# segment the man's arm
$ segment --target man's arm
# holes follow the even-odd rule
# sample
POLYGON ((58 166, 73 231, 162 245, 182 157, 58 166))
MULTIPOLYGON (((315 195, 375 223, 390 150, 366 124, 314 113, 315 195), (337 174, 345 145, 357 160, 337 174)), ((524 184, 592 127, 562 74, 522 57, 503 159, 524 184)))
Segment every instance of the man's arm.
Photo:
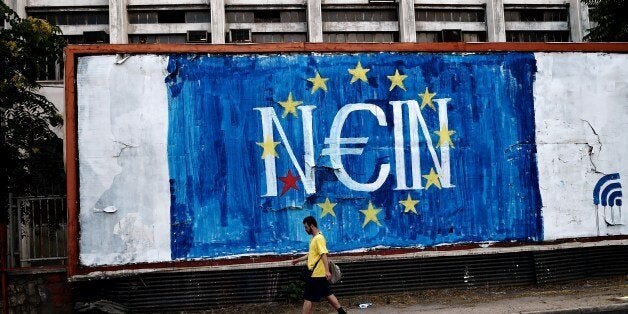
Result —
POLYGON ((325 253, 321 255, 323 256, 322 257, 323 263, 325 270, 325 275, 328 281, 331 280, 331 274, 329 270, 329 265, 328 267, 329 261, 328 255, 329 254, 325 253))
POLYGON ((303 256, 292 260, 292 265, 296 265, 298 263, 302 261, 307 260, 308 254, 307 254, 303 256))

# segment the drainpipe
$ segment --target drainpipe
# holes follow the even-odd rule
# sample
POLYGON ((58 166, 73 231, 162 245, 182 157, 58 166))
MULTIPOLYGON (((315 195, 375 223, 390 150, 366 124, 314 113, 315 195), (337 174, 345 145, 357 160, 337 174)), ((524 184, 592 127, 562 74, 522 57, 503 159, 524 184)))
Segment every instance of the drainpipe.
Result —
POLYGON ((7 245, 7 225, 3 223, 0 223, 0 243, 1 265, 2 292, 2 313, 4 314, 8 313, 8 288, 7 265, 6 247, 7 245))

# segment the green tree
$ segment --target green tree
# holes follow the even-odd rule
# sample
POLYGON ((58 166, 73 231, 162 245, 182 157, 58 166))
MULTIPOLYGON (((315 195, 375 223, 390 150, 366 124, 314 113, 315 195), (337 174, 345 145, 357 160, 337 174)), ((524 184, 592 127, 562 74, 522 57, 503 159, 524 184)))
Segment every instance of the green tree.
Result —
POLYGON ((598 24, 589 30, 589 34, 585 36, 585 40, 597 42, 601 41, 610 42, 624 42, 628 41, 628 0, 581 0, 591 8, 589 17, 591 22, 598 24))
POLYGON ((44 181, 57 180, 64 180, 63 165, 62 142, 50 128, 62 126, 63 120, 53 104, 44 97, 37 93, 40 87, 37 79, 45 73, 47 63, 56 62, 61 58, 65 42, 58 27, 50 25, 44 20, 29 17, 21 18, 4 3, 0 1, 0 11, 1 23, 8 23, 8 28, 0 28, 0 198, 2 213, 0 217, 0 223, 5 223, 7 218, 7 199, 10 192, 24 192, 28 188, 44 181))

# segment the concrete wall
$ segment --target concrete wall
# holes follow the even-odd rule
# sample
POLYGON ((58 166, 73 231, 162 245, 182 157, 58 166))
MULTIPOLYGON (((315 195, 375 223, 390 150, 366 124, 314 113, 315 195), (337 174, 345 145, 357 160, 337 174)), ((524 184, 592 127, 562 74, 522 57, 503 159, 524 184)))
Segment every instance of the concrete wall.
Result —
POLYGON ((410 54, 388 53, 206 56, 134 56, 117 65, 115 55, 80 57, 77 74, 80 217, 80 264, 85 265, 123 265, 127 263, 233 257, 244 255, 289 254, 305 250, 309 239, 300 222, 307 215, 315 216, 334 253, 389 247, 420 247, 469 242, 540 241, 566 238, 628 234, 621 208, 621 178, 628 175, 627 162, 628 145, 620 137, 628 131, 627 108, 628 57, 624 54, 572 53, 511 53, 481 54, 410 54))

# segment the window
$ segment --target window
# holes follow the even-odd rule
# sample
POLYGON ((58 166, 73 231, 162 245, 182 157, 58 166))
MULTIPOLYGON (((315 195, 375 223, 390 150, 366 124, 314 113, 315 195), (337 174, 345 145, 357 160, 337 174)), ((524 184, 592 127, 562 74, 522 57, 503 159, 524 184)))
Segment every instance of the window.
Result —
POLYGON ((209 10, 199 10, 189 11, 177 10, 155 11, 129 11, 129 24, 146 24, 169 23, 210 23, 210 11, 209 10))
POLYGON ((185 43, 187 38, 187 34, 156 34, 158 35, 152 34, 134 34, 129 36, 129 42, 132 43, 152 44, 161 43, 185 43))
POLYGON ((254 23, 276 23, 281 22, 281 12, 276 10, 266 10, 264 11, 254 11, 253 14, 254 19, 254 23))
POLYGON ((63 80, 64 75, 64 65, 62 57, 58 62, 50 61, 45 66, 45 72, 38 77, 38 81, 59 81, 63 80))
POLYGON ((132 24, 153 24, 157 23, 158 19, 158 17, 157 12, 152 12, 141 11, 137 12, 129 12, 129 23, 132 24))
MULTIPOLYGON (((444 37, 444 31, 438 32, 431 32, 427 31, 425 32, 417 32, 417 42, 423 43, 438 42, 443 42, 450 41, 452 40, 444 37)), ((486 32, 462 31, 461 36, 462 36, 461 41, 466 42, 487 42, 487 37, 486 32)), ((458 39, 454 41, 459 41, 458 39)))
POLYGON ((566 6, 511 6, 505 6, 504 13, 506 28, 506 40, 509 42, 570 42, 569 19, 569 12, 566 6))
POLYGON ((229 32, 229 42, 234 43, 244 43, 251 42, 252 38, 251 31, 250 29, 231 29, 229 32))
POLYGON ((302 23, 306 22, 306 17, 305 10, 297 10, 293 9, 287 10, 239 10, 227 9, 226 13, 226 22, 229 23, 302 23))
POLYGON ((570 42, 570 35, 569 31, 506 31, 506 37, 508 42, 570 42))
POLYGON ((39 12, 29 13, 29 16, 37 18, 43 19, 54 25, 107 25, 109 22, 109 16, 108 12, 100 11, 89 11, 85 12, 39 12))
POLYGON ((209 43, 211 39, 210 38, 210 33, 209 35, 207 31, 188 31, 187 34, 187 42, 190 43, 209 43))
POLYGON ((305 33, 252 33, 252 43, 270 43, 291 42, 305 42, 307 39, 305 33))
POLYGON ((361 10, 352 10, 330 9, 324 9, 322 12, 322 18, 323 22, 367 22, 390 21, 397 21, 398 19, 396 10, 392 9, 385 9, 375 10, 371 9, 361 10))
POLYGON ((210 15, 211 15, 209 10, 205 11, 191 11, 185 12, 185 22, 188 23, 208 23, 212 20, 210 20, 210 15))
POLYGON ((185 23, 185 11, 176 11, 172 10, 174 11, 160 11, 157 13, 158 17, 157 16, 158 23, 185 23))
POLYGON ((394 42, 398 41, 398 32, 327 32, 323 34, 323 40, 326 42, 394 42))
POLYGON ((483 9, 452 9, 448 10, 442 9, 417 9, 415 13, 415 21, 440 22, 485 22, 485 13, 483 9))
POLYGON ((564 22, 568 21, 568 12, 567 8, 557 9, 546 9, 524 8, 518 9, 504 9, 504 15, 505 21, 535 22, 564 22))

